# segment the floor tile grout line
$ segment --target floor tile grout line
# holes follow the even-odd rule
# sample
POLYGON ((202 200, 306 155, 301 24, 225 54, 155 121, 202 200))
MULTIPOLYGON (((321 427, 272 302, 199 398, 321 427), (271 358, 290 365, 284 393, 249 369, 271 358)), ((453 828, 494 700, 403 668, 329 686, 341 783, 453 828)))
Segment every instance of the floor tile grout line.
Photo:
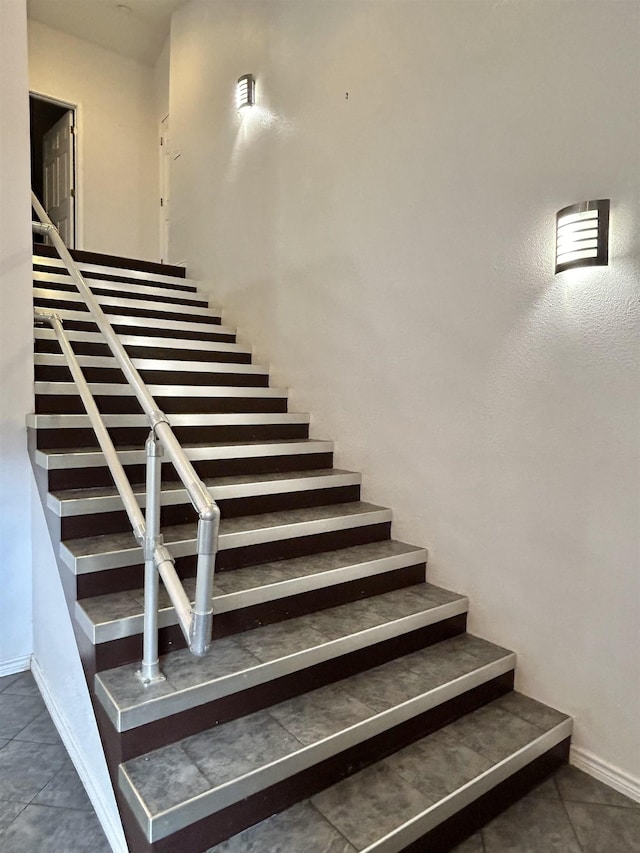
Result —
POLYGON ((356 850, 358 849, 340 829, 326 816, 315 805, 312 801, 311 796, 307 801, 311 807, 321 818, 323 820, 337 832, 345 841, 348 844, 356 850))
POLYGON ((580 851, 584 851, 582 852, 585 853, 585 849, 581 843, 579 839, 568 809, 567 808, 565 800, 561 797, 562 808, 566 816, 573 835, 580 851))

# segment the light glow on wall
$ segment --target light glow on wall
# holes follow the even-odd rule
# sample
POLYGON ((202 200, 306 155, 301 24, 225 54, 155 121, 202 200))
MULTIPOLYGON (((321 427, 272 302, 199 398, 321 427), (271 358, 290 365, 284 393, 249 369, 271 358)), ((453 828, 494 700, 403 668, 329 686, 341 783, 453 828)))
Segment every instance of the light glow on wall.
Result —
POLYGON ((556 214, 556 273, 571 268, 586 266, 603 266, 608 264, 608 242, 610 199, 601 199, 575 204, 564 208, 556 214))

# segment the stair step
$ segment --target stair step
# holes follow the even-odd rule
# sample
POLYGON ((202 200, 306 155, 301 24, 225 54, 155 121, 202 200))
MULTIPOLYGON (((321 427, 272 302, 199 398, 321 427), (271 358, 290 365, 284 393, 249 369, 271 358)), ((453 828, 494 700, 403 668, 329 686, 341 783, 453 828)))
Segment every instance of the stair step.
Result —
MULTIPOLYGON (((155 397, 175 396, 176 394, 186 397, 257 397, 275 398, 286 397, 287 393, 285 389, 280 388, 211 386, 179 385, 148 385, 149 391, 155 397)), ((77 388, 74 382, 57 382, 35 381, 35 395, 74 396, 78 394, 77 388)), ((135 395, 131 386, 125 383, 106 383, 94 382, 89 384, 90 391, 95 397, 114 396, 120 396, 131 397, 135 395)))
MULTIPOLYGON (((164 303, 152 300, 139 299, 127 296, 96 295, 96 299, 105 312, 125 314, 138 317, 159 318, 194 321, 205 324, 220 324, 220 312, 206 306, 197 306, 172 302, 163 307, 164 303)), ((80 293, 37 287, 33 288, 34 304, 88 313, 89 309, 80 293)))
MULTIPOLYGON (((224 362, 145 358, 132 358, 132 362, 147 384, 170 384, 217 385, 247 387, 263 387, 268 385, 268 369, 254 364, 240 364, 224 362)), ((125 383, 125 378, 114 356, 78 355, 77 358, 87 381, 99 383, 125 383)), ((34 357, 36 381, 69 381, 71 375, 66 357, 62 354, 50 353, 35 353, 34 357)))
MULTIPOLYGON (((220 520, 219 551, 223 551, 358 527, 391 523, 391 510, 359 501, 350 503, 315 507, 220 520)), ((65 565, 75 574, 82 574, 138 564, 142 562, 142 551, 130 532, 63 541, 60 546, 60 556, 65 565)), ((195 523, 191 523, 163 529, 164 539, 173 557, 195 555, 197 542, 195 523)))
MULTIPOLYGON (((324 489, 361 484, 361 474, 338 469, 315 469, 310 472, 306 471, 258 474, 204 479, 205 484, 214 500, 220 501, 288 492, 300 492, 317 489, 324 489)), ((75 489, 49 493, 47 506, 58 516, 65 517, 119 511, 123 510, 123 504, 115 487, 104 487, 93 489, 75 489)), ((173 481, 161 484, 160 506, 173 506, 191 503, 188 493, 180 482, 173 481)), ((137 501, 143 509, 146 505, 146 492, 144 488, 133 488, 137 501)))
MULTIPOLYGON (((519 693, 512 691, 345 779, 269 818, 263 804, 262 811, 266 819, 224 842, 211 846, 211 839, 225 830, 204 820, 192 836, 190 849, 212 853, 246 853, 252 849, 274 853, 313 853, 361 851, 365 853, 389 853, 448 850, 485 823, 509 802, 565 758, 572 729, 572 719, 519 693)), ((207 764, 193 778, 195 790, 206 778, 207 764)), ((198 796, 188 793, 190 807, 197 808, 198 796)), ((153 811, 146 818, 147 827, 159 815, 153 811)), ((251 801, 244 804, 244 811, 251 809, 251 801)), ((165 773, 167 786, 171 777, 165 773)))
POLYGON ((241 718, 217 726, 126 762, 119 770, 119 783, 148 840, 154 842, 246 799, 266 792, 287 779, 291 790, 280 796, 280 806, 290 804, 298 780, 303 780, 305 771, 315 768, 317 790, 347 773, 354 748, 367 746, 367 764, 375 759, 375 739, 399 726, 414 727, 421 735, 422 719, 429 711, 515 669, 515 654, 469 635, 461 635, 241 718), (164 778, 171 767, 172 784, 158 785, 158 778, 164 778), (334 761, 328 770, 328 762, 344 754, 342 764, 334 761))
MULTIPOLYGON (((178 319, 168 319, 157 317, 134 316, 113 312, 107 305, 105 313, 116 332, 132 335, 144 335, 146 330, 152 330, 155 336, 163 336, 162 332, 173 333, 170 337, 180 337, 187 339, 191 336, 196 336, 210 341, 235 338, 235 330, 217 323, 199 322, 195 320, 178 319)), ((71 328, 79 328, 93 330, 96 324, 89 312, 62 308, 55 308, 55 312, 63 322, 66 327, 68 323, 71 328)))
MULTIPOLYGON (((209 305, 208 296, 202 293, 189 291, 181 291, 169 286, 163 287, 159 284, 137 283, 96 279, 87 275, 85 279, 94 295, 108 295, 113 293, 117 294, 122 298, 148 298, 157 301, 197 306, 208 309, 209 305)), ((33 276, 34 285, 59 292, 69 292, 79 296, 77 286, 68 274, 34 271, 33 276)))
MULTIPOLYGON (((196 290, 198 282, 180 275, 173 275, 150 270, 149 266, 168 266, 166 265, 158 265, 140 264, 138 269, 126 266, 114 266, 106 260, 124 261, 128 260, 104 256, 104 261, 100 263, 83 260, 76 262, 81 272, 94 277, 104 275, 123 281, 138 281, 153 282, 187 290, 196 290)), ((35 253, 33 257, 33 267, 45 267, 62 271, 62 274, 68 274, 65 264, 57 255, 51 256, 35 253)), ((78 251, 72 250, 72 256, 78 255, 78 251)))
MULTIPOLYGON (((238 364, 228 363, 175 360, 148 358, 132 358, 132 362, 139 371, 154 371, 206 373, 228 373, 241 374, 268 375, 268 369, 254 364, 238 364)), ((90 355, 78 355, 77 359, 82 368, 119 369, 115 358, 90 355)), ((34 353, 34 362, 36 366, 67 367, 67 361, 64 355, 52 353, 34 353)))
MULTIPOLYGON (((223 518, 228 518, 360 500, 361 476, 353 472, 316 467, 317 454, 307 454, 309 468, 295 464, 290 467, 302 469, 225 476, 203 477, 203 481, 218 504, 223 518)), ((94 535, 97 529, 103 534, 114 534, 130 530, 131 526, 118 494, 110 487, 74 488, 66 492, 65 514, 61 516, 61 538, 65 540, 94 535), (108 509, 100 508, 105 501, 108 509)), ((169 465, 174 480, 165 480, 161 487, 161 528, 190 522, 196 517, 188 494, 169 465)), ((60 501, 50 493, 47 504, 57 513, 61 510, 60 501)), ((140 485, 136 490, 139 504, 145 505, 145 489, 140 485)), ((283 456, 285 462, 293 457, 283 456)), ((295 456, 294 463, 301 457, 295 456)))
POLYGON ((343 655, 403 636, 467 612, 468 600, 464 597, 425 583, 258 628, 214 641, 204 658, 196 659, 186 649, 174 652, 161 659, 161 667, 167 681, 144 686, 135 674, 140 664, 130 664, 100 673, 95 678, 96 695, 116 730, 124 732, 230 696, 328 661, 335 661, 343 655))
MULTIPOLYGON (((229 413, 175 414, 171 416, 172 427, 254 425, 283 424, 310 424, 310 416, 306 413, 229 413)), ((27 414, 26 423, 29 428, 40 430, 81 429, 91 428, 89 417, 85 414, 27 414)), ((103 421, 110 430, 131 427, 148 428, 149 424, 147 416, 141 413, 125 413, 121 414, 106 414, 102 416, 103 421)))
MULTIPOLYGON (((213 605, 214 615, 252 607, 355 581, 362 581, 405 568, 425 565, 427 557, 427 550, 392 540, 383 541, 224 572, 218 572, 215 577, 213 605)), ((143 588, 88 598, 76 603, 76 618, 90 640, 95 644, 105 643, 141 633, 143 621, 144 593, 143 588)), ((177 624, 175 611, 165 591, 161 588, 159 619, 160 628, 177 624)), ((195 578, 188 578, 183 581, 186 591, 193 601, 195 591, 195 578)))
MULTIPOLYGON (((160 351, 159 357, 168 358, 167 350, 179 350, 181 354, 175 353, 176 357, 184 360, 188 355, 192 361, 205 357, 213 359, 221 354, 235 355, 250 360, 251 352, 238 344, 221 341, 189 339, 120 334, 119 339, 131 357, 155 357, 155 351, 160 351)), ((94 354, 109 355, 110 351, 100 332, 65 329, 67 336, 74 345, 74 351, 80 352, 85 344, 94 350, 101 349, 94 354)), ((51 328, 44 326, 34 328, 36 342, 55 342, 56 346, 55 352, 60 352, 55 333, 51 328)))
MULTIPOLYGON (((231 442, 305 440, 309 437, 309 414, 299 413, 230 413, 217 414, 170 415, 169 419, 178 439, 184 446, 207 445, 231 442)), ((26 420, 27 426, 35 432, 35 446, 41 450, 73 450, 80 447, 98 449, 98 442, 86 415, 57 415, 29 415, 26 420)), ((142 414, 103 415, 115 447, 142 447, 146 441, 149 431, 148 419, 142 414)), ((71 484, 54 486, 56 488, 75 488, 71 484)))
MULTIPOLYGON (((189 460, 193 461, 254 458, 268 456, 282 456, 327 453, 333 452, 333 442, 312 439, 253 442, 227 442, 210 445, 186 446, 182 447, 189 460)), ((47 470, 79 468, 105 467, 104 453, 95 449, 59 450, 52 450, 36 451, 36 461, 38 465, 47 470)), ((118 456, 123 466, 145 464, 146 457, 145 450, 140 448, 130 449, 122 449, 118 450, 118 456)), ((175 415, 170 420, 175 425, 175 415)))
MULTIPOLYGON (((147 385, 148 390, 166 414, 213 411, 217 412, 232 411, 239 412, 286 411, 288 402, 286 389, 257 386, 208 385, 184 384, 154 384, 147 385)), ((82 413, 84 408, 74 382, 35 380, 36 410, 40 413, 82 413)), ((89 382, 89 389, 98 402, 99 409, 103 414, 137 412, 141 410, 138 402, 130 385, 110 382, 89 382)))

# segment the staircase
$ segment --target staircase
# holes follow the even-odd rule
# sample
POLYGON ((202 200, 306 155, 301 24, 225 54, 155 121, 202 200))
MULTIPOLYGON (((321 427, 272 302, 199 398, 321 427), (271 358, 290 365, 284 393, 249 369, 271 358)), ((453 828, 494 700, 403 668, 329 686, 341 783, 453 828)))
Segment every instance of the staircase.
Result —
MULTIPOLYGON (((496 814, 567 758, 572 720, 513 690, 515 654, 466 633, 467 598, 425 582, 426 550, 391 539, 391 510, 360 501, 360 475, 333 467, 331 441, 309 437, 309 415, 288 412, 286 391, 270 387, 267 371, 256 365, 182 269, 75 252, 81 270, 222 513, 214 597, 214 639, 204 659, 189 654, 168 597, 160 600, 160 652, 165 681, 145 686, 136 676, 142 653, 143 559, 52 330, 35 327, 36 412, 28 418, 31 457, 112 779, 131 852, 198 853, 397 851, 447 851, 496 814)), ((143 506, 146 420, 61 262, 39 246, 34 261, 34 304, 55 309, 63 321, 127 473, 143 506)), ((170 464, 162 465, 162 531, 188 592, 194 591, 196 518, 185 490, 170 464)))

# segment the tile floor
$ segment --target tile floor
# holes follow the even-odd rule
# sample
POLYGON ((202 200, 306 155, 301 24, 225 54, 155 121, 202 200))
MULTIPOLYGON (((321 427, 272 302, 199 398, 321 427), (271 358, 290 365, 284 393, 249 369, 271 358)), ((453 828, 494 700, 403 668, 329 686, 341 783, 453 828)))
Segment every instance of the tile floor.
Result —
MULTIPOLYGON (((109 847, 74 768, 50 719, 31 673, 0 677, 0 853, 109 853, 109 847)), ((640 804, 635 803, 572 767, 564 767, 530 794, 456 849, 455 853, 640 853, 640 804)), ((249 829, 240 846, 233 846, 234 853, 261 849, 261 853, 295 853, 307 850, 308 834, 303 830, 300 849, 295 842, 296 826, 292 826, 286 849, 270 847, 263 833, 257 847, 249 829)), ((308 816, 301 804, 300 827, 305 830, 308 816)), ((354 849, 345 843, 344 849, 354 849)))

